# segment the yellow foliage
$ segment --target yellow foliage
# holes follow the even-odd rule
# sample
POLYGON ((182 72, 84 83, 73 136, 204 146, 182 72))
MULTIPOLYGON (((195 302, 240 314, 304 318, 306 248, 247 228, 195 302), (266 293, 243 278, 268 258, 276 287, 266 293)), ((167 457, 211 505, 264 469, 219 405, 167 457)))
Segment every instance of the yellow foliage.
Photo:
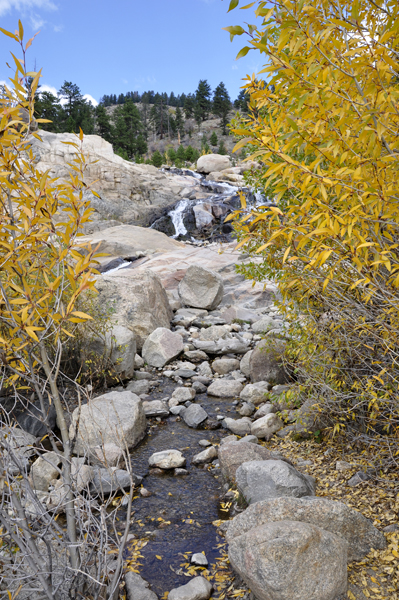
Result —
MULTIPOLYGON (((385 423, 391 431, 398 427, 399 288, 399 59, 399 3, 395 0, 383 2, 368 0, 317 0, 312 3, 278 0, 267 2, 254 2, 257 25, 247 25, 245 31, 235 27, 227 28, 231 36, 248 34, 247 51, 259 52, 266 63, 257 76, 264 76, 267 84, 253 76, 247 76, 245 87, 251 98, 249 116, 241 118, 234 131, 240 140, 235 149, 245 146, 252 151, 248 159, 261 163, 260 185, 279 210, 265 206, 256 209, 244 208, 236 213, 240 235, 246 249, 264 255, 267 266, 253 275, 258 277, 270 273, 279 278, 279 286, 285 305, 308 316, 306 333, 307 349, 296 354, 303 364, 319 356, 322 367, 315 379, 319 392, 323 384, 351 407, 376 393, 384 408, 389 404, 385 423), (332 316, 320 326, 320 318, 330 311, 332 316)), ((381 416, 375 407, 367 426, 372 427, 381 416)), ((348 421, 353 409, 348 407, 348 421)))
POLYGON ((1 30, 5 34, 17 41, 22 51, 22 60, 14 57, 15 73, 0 100, 0 322, 1 362, 12 375, 11 381, 17 381, 21 376, 30 378, 40 361, 40 347, 59 344, 63 332, 68 336, 68 324, 87 320, 88 315, 75 310, 76 301, 84 290, 95 288, 92 275, 93 251, 89 246, 82 252, 76 252, 79 232, 90 216, 89 202, 84 199, 84 176, 87 160, 82 151, 83 133, 75 140, 76 156, 70 168, 70 178, 65 181, 52 178, 49 172, 43 173, 36 168, 36 161, 31 148, 31 137, 40 138, 40 134, 34 131, 34 97, 41 74, 25 71, 25 54, 32 40, 24 46, 22 24, 15 34, 1 30))

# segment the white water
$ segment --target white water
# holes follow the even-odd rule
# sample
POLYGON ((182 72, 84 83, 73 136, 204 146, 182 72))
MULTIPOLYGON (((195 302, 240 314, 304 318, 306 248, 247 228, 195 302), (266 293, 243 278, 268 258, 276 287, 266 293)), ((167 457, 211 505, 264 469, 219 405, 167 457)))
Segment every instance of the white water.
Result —
POLYGON ((184 235, 188 233, 184 225, 183 220, 183 216, 186 209, 191 202, 188 200, 181 200, 169 214, 175 229, 176 234, 171 237, 176 238, 180 235, 184 235))

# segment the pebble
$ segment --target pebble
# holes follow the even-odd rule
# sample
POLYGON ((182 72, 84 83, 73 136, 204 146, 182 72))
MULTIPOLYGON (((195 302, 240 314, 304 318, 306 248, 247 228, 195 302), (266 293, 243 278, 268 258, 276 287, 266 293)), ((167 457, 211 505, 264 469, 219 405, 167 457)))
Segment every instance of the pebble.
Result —
POLYGON ((148 490, 145 488, 140 488, 140 495, 145 498, 152 496, 152 492, 148 490))
POLYGON ((200 566, 204 566, 205 568, 209 564, 207 559, 204 553, 196 553, 192 555, 191 559, 191 563, 200 566))
POLYGON ((184 476, 189 475, 189 472, 185 469, 181 468, 178 468, 174 469, 174 476, 184 476))
POLYGON ((202 447, 208 447, 212 445, 210 441, 206 439, 203 439, 199 441, 199 445, 202 447))

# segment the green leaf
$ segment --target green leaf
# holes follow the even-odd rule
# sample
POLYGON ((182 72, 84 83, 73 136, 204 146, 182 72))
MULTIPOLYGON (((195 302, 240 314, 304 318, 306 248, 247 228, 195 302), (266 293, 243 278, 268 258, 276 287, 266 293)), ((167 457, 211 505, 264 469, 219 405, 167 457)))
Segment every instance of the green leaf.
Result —
POLYGON ((227 12, 229 12, 236 8, 239 3, 239 0, 231 0, 229 8, 227 12))
POLYGON ((244 46, 239 52, 236 57, 236 60, 245 56, 246 56, 251 48, 247 46, 244 46))
POLYGON ((228 31, 231 35, 235 36, 236 35, 241 35, 246 32, 245 31, 241 26, 230 26, 222 29, 228 31))

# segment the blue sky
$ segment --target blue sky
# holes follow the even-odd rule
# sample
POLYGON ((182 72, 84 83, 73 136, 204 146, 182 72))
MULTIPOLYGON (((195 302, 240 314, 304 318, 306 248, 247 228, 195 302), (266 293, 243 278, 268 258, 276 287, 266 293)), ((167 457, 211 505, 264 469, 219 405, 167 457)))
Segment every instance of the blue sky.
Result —
MULTIPOLYGON (((261 69, 260 55, 252 52, 242 59, 235 61, 236 54, 244 44, 244 39, 237 37, 232 44, 228 33, 221 30, 225 26, 239 24, 250 16, 249 11, 235 10, 227 14, 230 0, 86 0, 0 0, 0 27, 14 31, 20 18, 24 26, 26 40, 40 29, 40 33, 28 52, 28 68, 33 69, 35 63, 43 72, 42 85, 58 90, 65 79, 79 85, 83 94, 88 94, 98 101, 103 94, 118 93, 137 90, 141 92, 150 89, 162 92, 188 93, 196 90, 199 79, 207 79, 213 89, 223 80, 232 99, 237 98, 244 75, 261 69)), ((6 80, 9 75, 5 62, 9 60, 9 51, 16 52, 17 43, 0 33, 0 80, 6 80)))

